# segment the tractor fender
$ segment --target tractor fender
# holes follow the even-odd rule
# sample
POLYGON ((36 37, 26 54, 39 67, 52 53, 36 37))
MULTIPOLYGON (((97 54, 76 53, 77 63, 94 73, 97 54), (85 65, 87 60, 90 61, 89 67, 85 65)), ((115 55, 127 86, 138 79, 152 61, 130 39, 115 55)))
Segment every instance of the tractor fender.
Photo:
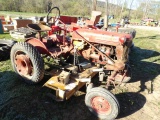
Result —
POLYGON ((40 39, 34 38, 29 38, 31 39, 27 39, 26 42, 32 45, 36 48, 38 49, 36 50, 38 50, 40 54, 48 54, 49 55, 50 54, 47 48, 44 43, 39 40, 40 39))

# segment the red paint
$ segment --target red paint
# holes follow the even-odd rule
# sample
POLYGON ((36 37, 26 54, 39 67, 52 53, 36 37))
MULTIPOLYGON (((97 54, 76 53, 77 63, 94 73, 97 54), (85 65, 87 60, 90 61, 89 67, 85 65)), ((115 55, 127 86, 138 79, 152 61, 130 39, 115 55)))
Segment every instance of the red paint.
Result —
POLYGON ((33 68, 30 61, 29 57, 26 55, 22 54, 18 55, 18 53, 15 57, 15 62, 17 71, 22 75, 26 76, 31 74, 32 72, 32 68, 33 68))
POLYGON ((26 42, 36 47, 38 50, 40 54, 49 54, 49 52, 46 46, 45 45, 47 42, 47 40, 43 39, 42 42, 38 39, 36 38, 31 38, 30 40, 29 38, 26 42))
POLYGON ((94 110, 99 114, 106 114, 110 112, 111 112, 111 107, 108 101, 103 97, 97 96, 98 97, 94 97, 91 101, 91 105, 94 110))

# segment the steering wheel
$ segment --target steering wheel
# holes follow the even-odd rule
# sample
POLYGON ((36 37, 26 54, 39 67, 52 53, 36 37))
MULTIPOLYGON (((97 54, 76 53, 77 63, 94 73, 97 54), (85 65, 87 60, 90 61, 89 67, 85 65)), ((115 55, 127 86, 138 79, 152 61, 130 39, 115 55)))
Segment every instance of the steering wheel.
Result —
POLYGON ((50 24, 54 24, 60 17, 60 11, 58 7, 54 7, 52 8, 48 11, 47 18, 47 23, 50 24), (53 11, 54 9, 54 14, 53 12, 54 16, 51 16, 51 14, 53 11), (52 21, 51 22, 51 20, 52 20, 52 21))

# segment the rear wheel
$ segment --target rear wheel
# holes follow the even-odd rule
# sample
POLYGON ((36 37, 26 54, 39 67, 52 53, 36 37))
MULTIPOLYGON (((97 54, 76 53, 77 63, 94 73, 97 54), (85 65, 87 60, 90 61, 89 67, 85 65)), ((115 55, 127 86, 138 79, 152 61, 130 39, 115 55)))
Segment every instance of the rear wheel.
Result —
POLYGON ((95 115, 99 118, 101 119, 110 120, 114 120, 117 116, 119 112, 120 109, 119 104, 115 96, 110 92, 106 89, 105 88, 97 87, 98 88, 93 88, 86 94, 85 99, 85 103, 89 110, 95 115))
POLYGON ((11 63, 15 72, 22 77, 24 81, 28 83, 33 84, 40 82, 43 78, 44 74, 44 65, 43 60, 36 48, 30 44, 25 42, 18 42, 12 47, 10 56, 11 60, 11 63))

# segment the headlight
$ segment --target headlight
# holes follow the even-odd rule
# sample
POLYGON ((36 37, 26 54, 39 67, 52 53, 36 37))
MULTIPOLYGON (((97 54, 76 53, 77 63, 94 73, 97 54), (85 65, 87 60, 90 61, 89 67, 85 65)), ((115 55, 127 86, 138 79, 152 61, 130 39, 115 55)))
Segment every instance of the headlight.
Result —
POLYGON ((126 37, 121 37, 119 40, 121 44, 124 44, 126 41, 126 37))

